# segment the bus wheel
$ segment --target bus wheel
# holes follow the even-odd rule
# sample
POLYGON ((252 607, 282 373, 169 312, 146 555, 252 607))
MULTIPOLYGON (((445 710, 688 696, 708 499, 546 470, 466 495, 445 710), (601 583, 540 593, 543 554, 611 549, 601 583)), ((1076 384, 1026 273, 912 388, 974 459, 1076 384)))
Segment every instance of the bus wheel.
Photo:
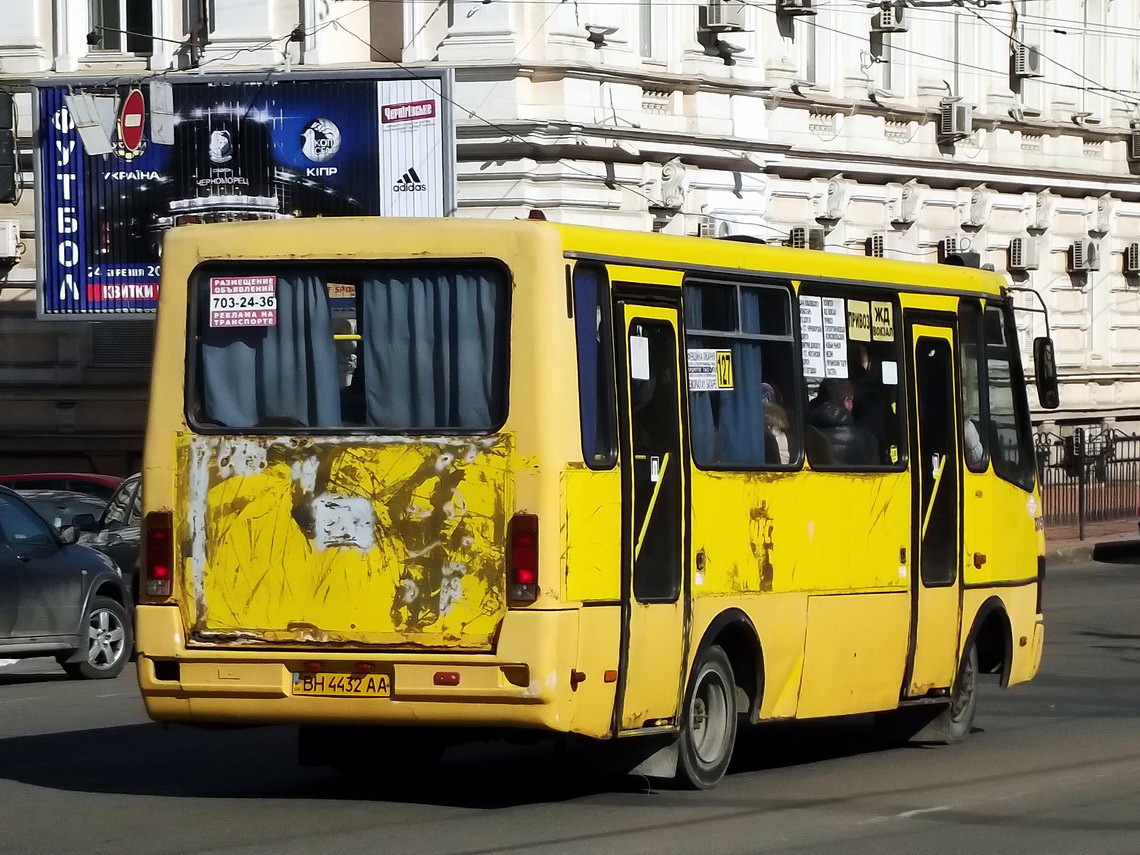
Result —
POLYGON ((951 696, 951 702, 935 721, 934 725, 940 741, 946 744, 956 744, 962 742, 971 731, 977 707, 979 672, 977 648, 972 642, 964 657, 960 671, 951 696))
POLYGON ((708 649, 696 667, 688 689, 682 715, 679 754, 678 781, 695 789, 710 789, 718 783, 727 770, 732 755, 737 729, 736 691, 731 664, 722 648, 714 645, 708 649))

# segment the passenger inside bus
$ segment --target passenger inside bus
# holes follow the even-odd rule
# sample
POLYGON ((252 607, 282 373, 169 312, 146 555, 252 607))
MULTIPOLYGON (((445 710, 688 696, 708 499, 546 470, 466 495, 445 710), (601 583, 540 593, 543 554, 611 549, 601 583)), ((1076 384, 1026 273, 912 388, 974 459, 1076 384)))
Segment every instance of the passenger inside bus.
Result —
POLYGON ((866 345, 859 343, 853 343, 851 349, 852 360, 850 368, 853 387, 853 405, 851 411, 854 421, 868 429, 874 436, 878 445, 875 463, 884 459, 883 454, 885 450, 888 416, 890 405, 885 388, 881 380, 881 371, 878 363, 873 360, 866 345))
POLYGON ((789 463, 791 459, 789 436, 791 425, 788 413, 783 404, 782 396, 777 386, 764 381, 761 385, 765 428, 765 460, 785 465, 789 463))
POLYGON ((879 461, 878 442, 873 432, 863 424, 857 423, 852 412, 854 404, 854 386, 848 379, 830 378, 822 381, 808 409, 808 425, 819 432, 828 444, 830 461, 840 465, 873 465, 879 461))

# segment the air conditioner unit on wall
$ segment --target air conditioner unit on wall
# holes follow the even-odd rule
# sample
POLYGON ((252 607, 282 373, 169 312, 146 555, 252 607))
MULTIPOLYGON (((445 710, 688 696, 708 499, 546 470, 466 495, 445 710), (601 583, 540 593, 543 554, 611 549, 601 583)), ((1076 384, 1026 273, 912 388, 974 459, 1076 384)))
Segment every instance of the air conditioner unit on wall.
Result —
POLYGON ((745 3, 740 0, 707 0, 706 9, 706 29, 714 31, 739 31, 744 29, 745 23, 745 3))
POLYGON ((814 0, 777 0, 776 9, 777 14, 789 16, 797 16, 816 15, 817 11, 814 7, 814 0))
POLYGON ((1100 270, 1100 258, 1099 247, 1096 241, 1085 239, 1079 239, 1070 246, 1069 255, 1069 273, 1081 273, 1100 270))
POLYGON ((794 227, 789 232, 788 246, 795 249, 823 250, 825 246, 825 232, 822 228, 794 227))
POLYGON ((1127 161, 1135 163, 1140 162, 1140 128, 1133 128, 1130 133, 1127 139, 1128 148, 1127 153, 1127 161))
POLYGON ((973 133, 972 122, 973 106, 970 104, 947 100, 941 103, 937 138, 942 142, 952 142, 968 137, 973 133))
POLYGON ((1009 250, 1008 269, 1015 271, 1030 271, 1039 269, 1039 253, 1040 241, 1035 237, 1016 237, 1011 240, 1009 250))
POLYGON ((21 246, 18 220, 0 220, 0 259, 4 260, 13 261, 19 258, 21 253, 21 246))
POLYGON ((1122 266, 1123 274, 1132 276, 1140 274, 1140 243, 1134 242, 1127 245, 1123 253, 1122 266))
POLYGON ((960 252, 966 251, 969 247, 969 242, 961 236, 955 235, 948 235, 939 241, 937 248, 940 263, 950 256, 960 252))
POLYGON ((868 257, 881 258, 885 258, 885 235, 881 232, 870 235, 866 240, 865 249, 865 253, 868 257))
POLYGON ((1013 59, 1013 72, 1015 76, 1023 78, 1038 78, 1044 76, 1043 59, 1039 46, 1026 44, 1018 44, 1014 46, 1013 59))
POLYGON ((897 4, 884 4, 880 11, 875 14, 872 21, 872 31, 882 33, 899 33, 908 31, 904 19, 904 8, 901 3, 897 4))

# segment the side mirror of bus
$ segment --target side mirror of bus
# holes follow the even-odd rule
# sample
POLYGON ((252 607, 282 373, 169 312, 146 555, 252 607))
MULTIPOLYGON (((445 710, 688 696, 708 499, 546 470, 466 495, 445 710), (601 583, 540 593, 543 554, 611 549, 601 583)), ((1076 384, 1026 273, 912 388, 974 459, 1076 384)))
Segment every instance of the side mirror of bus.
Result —
POLYGON ((1033 355, 1035 370, 1035 383, 1040 406, 1045 409, 1056 409, 1059 405, 1059 385, 1054 353, 1054 346, 1051 338, 1044 336, 1033 339, 1033 355))

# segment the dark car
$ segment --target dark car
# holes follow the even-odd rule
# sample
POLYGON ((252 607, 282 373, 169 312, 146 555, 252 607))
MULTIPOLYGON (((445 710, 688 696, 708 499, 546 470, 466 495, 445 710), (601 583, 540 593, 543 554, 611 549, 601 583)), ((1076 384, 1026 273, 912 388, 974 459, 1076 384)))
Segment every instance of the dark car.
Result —
POLYGON ((141 532, 141 475, 135 474, 125 480, 115 492, 101 515, 79 515, 73 519, 73 524, 82 532, 79 543, 107 554, 120 569, 133 601, 138 602, 138 566, 141 532))
POLYGON ((58 530, 42 518, 18 493, 0 486, 0 659, 54 656, 70 676, 95 679, 116 677, 128 661, 133 644, 133 631, 128 611, 129 595, 120 571, 108 557, 77 543, 79 532, 73 525, 58 530))
POLYGON ((17 492, 49 522, 60 530, 72 524, 77 516, 92 516, 97 519, 102 517, 108 505, 108 501, 88 494, 64 490, 26 489, 17 486, 17 492))
POLYGON ((113 476, 89 473, 37 473, 27 474, 0 475, 0 485, 17 490, 64 490, 88 494, 107 501, 122 482, 121 478, 113 476))

